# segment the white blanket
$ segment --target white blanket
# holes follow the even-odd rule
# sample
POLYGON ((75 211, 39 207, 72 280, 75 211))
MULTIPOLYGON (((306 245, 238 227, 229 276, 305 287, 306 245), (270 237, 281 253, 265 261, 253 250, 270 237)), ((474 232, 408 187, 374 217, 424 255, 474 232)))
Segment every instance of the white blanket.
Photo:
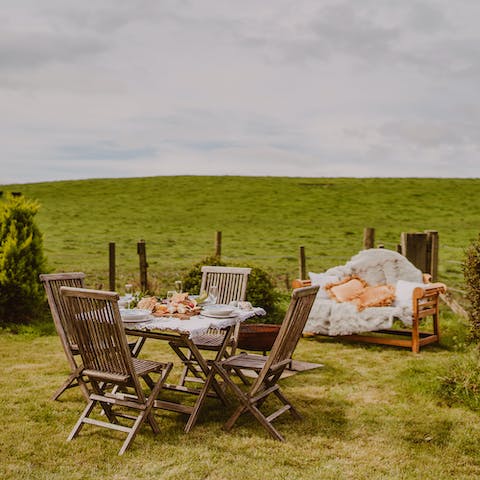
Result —
POLYGON ((321 274, 309 273, 313 284, 321 285, 306 325, 304 331, 332 336, 343 335, 373 331, 391 327, 395 318, 399 319, 406 325, 410 326, 412 322, 413 307, 412 300, 413 289, 418 286, 425 286, 422 281, 422 273, 401 254, 387 249, 371 249, 362 251, 343 266, 334 267, 321 274), (348 302, 340 303, 329 298, 324 288, 325 284, 341 280, 348 275, 357 275, 367 281, 369 285, 382 285, 387 284, 396 285, 395 299, 391 307, 370 307, 358 312, 356 305, 348 302))

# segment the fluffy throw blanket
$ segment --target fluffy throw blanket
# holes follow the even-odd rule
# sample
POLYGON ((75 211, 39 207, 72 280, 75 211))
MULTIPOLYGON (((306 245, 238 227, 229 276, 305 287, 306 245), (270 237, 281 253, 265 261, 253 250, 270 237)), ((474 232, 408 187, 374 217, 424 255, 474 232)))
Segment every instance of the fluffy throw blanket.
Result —
POLYGON ((395 318, 400 319, 405 325, 411 325, 413 312, 412 305, 412 297, 413 289, 418 286, 425 286, 422 281, 422 273, 402 255, 394 251, 383 249, 369 249, 360 252, 344 265, 331 268, 322 274, 309 273, 312 284, 321 285, 304 331, 333 336, 372 331, 391 327, 395 318), (362 278, 371 286, 388 284, 395 286, 395 298, 392 306, 374 307, 368 307, 359 312, 354 303, 348 302, 341 303, 331 299, 324 287, 330 283, 337 282, 350 275, 355 275, 362 278))

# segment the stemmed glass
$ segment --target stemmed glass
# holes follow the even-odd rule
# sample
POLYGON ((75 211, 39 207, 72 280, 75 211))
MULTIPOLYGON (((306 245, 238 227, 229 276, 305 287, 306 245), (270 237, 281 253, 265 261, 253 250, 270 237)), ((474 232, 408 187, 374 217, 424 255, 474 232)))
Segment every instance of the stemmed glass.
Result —
POLYGON ((214 285, 211 285, 209 289, 209 296, 212 303, 215 304, 217 303, 219 293, 218 286, 214 285))
POLYGON ((133 299, 133 288, 132 284, 126 284, 125 287, 125 293, 126 307, 124 308, 130 308, 130 305, 133 299))
POLYGON ((183 289, 183 285, 181 280, 176 280, 175 283, 175 289, 177 293, 182 293, 183 289))
POLYGON ((167 292, 166 300, 167 302, 167 308, 168 306, 169 313, 173 313, 174 309, 173 305, 172 304, 172 299, 176 292, 171 290, 167 292))

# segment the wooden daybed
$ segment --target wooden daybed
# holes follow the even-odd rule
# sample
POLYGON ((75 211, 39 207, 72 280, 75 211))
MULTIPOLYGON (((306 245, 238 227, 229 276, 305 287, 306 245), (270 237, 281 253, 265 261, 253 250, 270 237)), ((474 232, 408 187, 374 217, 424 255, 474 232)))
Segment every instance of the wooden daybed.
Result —
MULTIPOLYGON (((446 291, 446 286, 442 283, 430 283, 430 275, 418 273, 423 280, 424 286, 413 287, 411 300, 412 304, 411 327, 401 329, 393 328, 383 328, 365 332, 356 332, 346 335, 335 335, 336 338, 353 341, 396 346, 411 348, 412 352, 418 353, 421 347, 429 344, 438 342, 440 338, 439 323, 439 296, 446 291), (432 328, 428 331, 420 331, 420 323, 429 317, 432 317, 432 328)), ((292 282, 292 288, 297 288, 307 286, 312 284, 311 280, 303 280, 297 279, 292 282)), ((310 334, 319 335, 329 335, 319 332, 308 333, 308 323, 304 332, 306 336, 310 334)), ((335 299, 331 301, 336 303, 335 299)), ((374 307, 369 310, 374 310, 374 307)))

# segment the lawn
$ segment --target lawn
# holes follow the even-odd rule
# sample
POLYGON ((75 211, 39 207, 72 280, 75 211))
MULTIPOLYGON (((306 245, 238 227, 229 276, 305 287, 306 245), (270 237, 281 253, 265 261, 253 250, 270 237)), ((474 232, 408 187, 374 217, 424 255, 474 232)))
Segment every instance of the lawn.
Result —
POLYGON ((319 271, 343 263, 362 248, 363 228, 370 227, 376 228, 376 243, 395 250, 402 232, 438 230, 440 239, 440 278, 451 286, 462 287, 461 263, 465 247, 479 234, 480 179, 390 179, 239 177, 196 177, 180 176, 55 182, 2 186, 3 191, 18 191, 41 202, 38 223, 44 235, 45 249, 51 269, 57 271, 81 270, 86 272, 93 285, 108 285, 108 244, 115 241, 117 249, 117 289, 129 282, 138 283, 138 259, 136 245, 141 238, 146 241, 150 280, 164 292, 195 263, 214 252, 215 231, 223 231, 222 255, 229 263, 257 265, 264 268, 272 274, 279 288, 286 289, 286 281, 298 276, 298 252, 300 246, 305 246, 308 270, 319 271))
MULTIPOLYGON (((220 408, 212 398, 194 430, 188 436, 182 432, 185 419, 179 414, 156 412, 162 432, 157 438, 145 427, 123 458, 116 455, 124 435, 87 426, 73 442, 65 441, 84 405, 79 392, 71 390, 55 403, 48 398, 69 372, 58 338, 52 333, 42 335, 34 328, 18 335, 0 331, 0 401, 4 420, 0 435, 0 478, 5 479, 222 479, 411 479, 480 479, 480 426, 478 409, 455 403, 443 395, 443 379, 451 371, 452 363, 471 355, 465 344, 468 326, 442 305, 440 345, 426 347, 417 355, 400 348, 347 344, 324 338, 302 338, 294 358, 324 365, 282 380, 284 390, 305 417, 300 423, 285 415, 277 423, 288 442, 274 442, 256 422, 246 416, 229 434, 220 428, 231 410, 220 408)), ((308 270, 319 271, 344 262, 361 249, 363 228, 376 228, 376 242, 394 250, 402 232, 438 230, 440 238, 439 280, 460 291, 463 287, 462 264, 465 247, 479 235, 480 179, 369 179, 206 177, 154 177, 57 182, 2 186, 2 191, 19 191, 42 204, 37 218, 51 271, 86 271, 88 286, 107 286, 108 277, 108 242, 117 244, 117 288, 128 282, 138 283, 137 240, 146 240, 149 278, 162 294, 195 263, 213 252, 215 231, 223 231, 223 259, 230 263, 260 266, 271 273, 278 287, 286 293, 288 281, 298 275, 298 247, 306 247, 308 270)), ((152 340, 147 343, 142 355, 151 359, 175 360, 168 346, 152 340)))
MULTIPOLYGON (((303 414, 303 421, 297 421, 287 415, 276 421, 287 441, 283 444, 270 439, 258 423, 246 416, 230 433, 220 429, 234 405, 227 409, 220 408, 216 400, 211 398, 195 429, 189 434, 182 433, 185 419, 181 414, 157 412, 156 417, 162 431, 156 438, 145 426, 123 458, 116 456, 124 435, 87 425, 70 444, 65 441, 84 404, 79 392, 72 389, 55 403, 48 398, 69 371, 56 336, 14 335, 3 333, 0 337, 0 353, 3 360, 0 366, 1 406, 4 420, 0 436, 0 479, 148 479, 152 478, 173 479, 294 479, 314 478, 329 479, 470 479, 480 477, 480 454, 478 448, 480 425, 478 413, 444 400, 440 392, 442 376, 447 372, 453 355, 466 355, 455 340, 462 328, 451 314, 444 312, 443 322, 446 339, 441 345, 426 347, 417 356, 405 349, 349 344, 318 338, 301 340, 294 358, 311 362, 322 363, 323 367, 300 373, 281 381, 284 390, 303 414)), ((151 359, 174 359, 167 346, 159 341, 149 340, 142 354, 151 359)))

